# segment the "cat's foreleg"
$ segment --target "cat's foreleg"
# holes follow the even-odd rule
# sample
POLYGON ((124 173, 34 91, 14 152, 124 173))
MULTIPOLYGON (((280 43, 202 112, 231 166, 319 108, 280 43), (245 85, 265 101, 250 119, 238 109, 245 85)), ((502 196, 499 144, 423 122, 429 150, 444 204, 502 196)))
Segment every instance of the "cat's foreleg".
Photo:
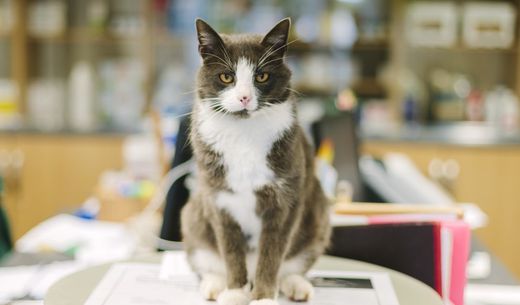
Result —
POLYGON ((283 203, 283 199, 274 190, 265 189, 264 191, 256 193, 261 201, 262 199, 264 208, 261 212, 262 216, 262 228, 258 248, 258 259, 253 290, 253 300, 250 305, 277 305, 278 283, 278 276, 283 259, 288 245, 293 223, 290 212, 283 203))
POLYGON ((216 301, 220 305, 247 305, 251 298, 248 284, 247 273, 246 260, 247 244, 239 225, 225 212, 219 213, 219 221, 215 228, 216 237, 220 252, 225 264, 226 270, 226 289, 219 294, 216 301))
POLYGON ((269 224, 263 226, 259 246, 259 253, 253 291, 253 298, 255 301, 251 302, 251 305, 278 305, 276 301, 278 290, 278 274, 280 267, 286 248, 289 233, 282 227, 277 224, 269 224))

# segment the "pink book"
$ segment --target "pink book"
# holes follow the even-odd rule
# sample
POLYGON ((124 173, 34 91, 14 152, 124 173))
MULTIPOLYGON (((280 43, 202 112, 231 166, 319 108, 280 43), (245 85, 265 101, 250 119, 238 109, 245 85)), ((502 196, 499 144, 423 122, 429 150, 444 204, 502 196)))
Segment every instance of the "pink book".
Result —
POLYGON ((437 253, 441 258, 441 283, 440 288, 441 295, 445 300, 449 299, 454 305, 464 305, 464 291, 466 284, 466 269, 470 248, 470 236, 471 232, 468 224, 462 221, 442 221, 436 223, 437 233, 436 239, 440 240, 441 250, 437 253))

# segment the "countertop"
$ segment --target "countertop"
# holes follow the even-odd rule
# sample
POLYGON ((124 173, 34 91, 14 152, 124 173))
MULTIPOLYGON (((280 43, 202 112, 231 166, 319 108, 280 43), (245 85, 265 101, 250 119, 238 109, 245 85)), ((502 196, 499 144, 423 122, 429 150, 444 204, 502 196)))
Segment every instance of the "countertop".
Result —
POLYGON ((85 136, 125 136, 137 133, 139 132, 138 128, 134 129, 106 128, 98 129, 90 131, 78 131, 70 129, 55 130, 51 131, 40 130, 32 128, 17 128, 13 129, 0 129, 0 136, 30 135, 31 136, 76 136, 80 137, 85 136))
POLYGON ((516 146, 520 146, 520 130, 507 131, 488 125, 481 123, 456 123, 448 124, 427 126, 419 125, 410 125, 397 128, 391 128, 377 131, 362 129, 359 132, 360 138, 365 141, 407 142, 417 143, 464 146, 475 147, 516 146))

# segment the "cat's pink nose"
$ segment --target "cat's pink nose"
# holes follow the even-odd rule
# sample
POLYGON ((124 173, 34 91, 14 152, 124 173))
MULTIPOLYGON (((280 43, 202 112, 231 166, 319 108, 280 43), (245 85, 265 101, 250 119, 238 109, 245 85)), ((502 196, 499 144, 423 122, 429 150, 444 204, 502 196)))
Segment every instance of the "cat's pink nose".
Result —
POLYGON ((248 96, 245 95, 241 97, 240 100, 240 101, 243 106, 248 106, 246 105, 250 102, 251 98, 252 97, 248 96))

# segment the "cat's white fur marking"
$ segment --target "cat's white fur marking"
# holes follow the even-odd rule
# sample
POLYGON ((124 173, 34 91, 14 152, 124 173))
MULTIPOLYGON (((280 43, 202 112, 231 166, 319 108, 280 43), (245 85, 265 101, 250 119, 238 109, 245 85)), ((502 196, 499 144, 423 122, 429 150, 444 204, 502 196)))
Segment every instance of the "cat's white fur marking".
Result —
POLYGON ((294 301, 307 301, 312 298, 314 293, 314 289, 311 283, 301 275, 297 274, 291 274, 281 279, 280 289, 285 296, 290 299, 294 301))
POLYGON ((255 65, 245 58, 242 57, 238 59, 235 69, 235 84, 224 90, 220 93, 221 105, 227 110, 233 112, 240 111, 244 109, 251 111, 256 110, 258 107, 257 91, 254 85, 255 69, 255 65), (244 96, 250 97, 250 102, 245 107, 240 102, 240 98, 244 96))
POLYGON ((255 212, 256 200, 254 193, 250 191, 233 193, 224 191, 217 194, 216 201, 217 206, 228 211, 235 220, 241 227, 243 233, 249 238, 248 243, 250 247, 254 248, 258 245, 261 227, 261 221, 255 212))
POLYGON ((220 293, 217 299, 217 304, 220 305, 248 305, 251 298, 250 293, 244 289, 226 289, 220 293))
POLYGON ((200 286, 200 291, 203 296, 206 300, 216 300, 220 293, 225 290, 226 286, 226 278, 222 275, 215 274, 211 273, 207 273, 202 275, 200 286))
POLYGON ((258 254, 255 250, 255 252, 251 252, 246 255, 246 266, 248 274, 248 280, 252 282, 253 282, 256 274, 256 271, 258 263, 258 254))
POLYGON ((305 252, 303 253, 284 261, 281 266, 279 272, 280 277, 284 277, 291 274, 303 274, 306 270, 306 265, 308 258, 306 253, 305 252))
POLYGON ((225 266, 223 261, 218 254, 211 250, 201 249, 197 249, 191 257, 191 262, 196 270, 200 270, 201 273, 210 273, 224 275, 226 274, 225 266))
POLYGON ((252 248, 256 247, 260 236, 261 224, 260 220, 256 214, 256 200, 255 191, 268 184, 275 183, 275 176, 268 164, 267 157, 275 141, 279 139, 292 125, 295 120, 290 100, 282 103, 263 108, 253 112, 248 118, 240 118, 227 114, 216 114, 206 102, 198 103, 198 131, 203 141, 222 156, 222 160, 226 170, 226 183, 232 192, 222 192, 216 195, 215 202, 218 207, 227 211, 240 225, 244 233, 251 237, 250 244, 252 248))

